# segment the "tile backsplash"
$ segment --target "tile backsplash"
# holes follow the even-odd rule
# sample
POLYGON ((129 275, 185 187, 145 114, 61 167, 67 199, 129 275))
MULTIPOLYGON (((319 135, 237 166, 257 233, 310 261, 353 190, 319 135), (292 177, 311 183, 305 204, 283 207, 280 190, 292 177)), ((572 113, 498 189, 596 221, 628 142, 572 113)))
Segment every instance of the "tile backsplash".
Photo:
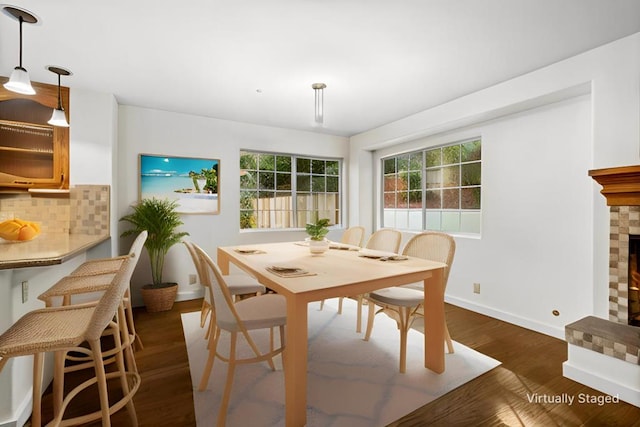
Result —
POLYGON ((110 223, 110 187, 106 185, 77 185, 69 189, 69 193, 55 194, 14 194, 0 195, 0 220, 15 218, 39 222, 43 233, 59 233, 101 235, 108 235, 110 223))

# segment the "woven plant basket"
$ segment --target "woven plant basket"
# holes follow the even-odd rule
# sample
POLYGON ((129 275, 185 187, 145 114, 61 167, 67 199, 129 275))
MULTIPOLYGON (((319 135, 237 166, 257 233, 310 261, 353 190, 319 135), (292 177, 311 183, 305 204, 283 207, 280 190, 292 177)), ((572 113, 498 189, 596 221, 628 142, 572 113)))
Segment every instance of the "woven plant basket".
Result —
POLYGON ((152 285, 146 285, 141 288, 142 297, 148 312, 158 312, 171 310, 177 295, 178 285, 177 283, 167 283, 166 286, 160 287, 149 287, 152 285))

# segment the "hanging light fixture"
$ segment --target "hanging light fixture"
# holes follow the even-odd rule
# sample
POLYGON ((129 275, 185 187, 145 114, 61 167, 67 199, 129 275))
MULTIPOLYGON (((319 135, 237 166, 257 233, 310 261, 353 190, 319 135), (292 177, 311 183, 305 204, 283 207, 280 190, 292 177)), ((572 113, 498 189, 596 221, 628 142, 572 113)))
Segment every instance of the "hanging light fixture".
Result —
POLYGON ((3 6, 3 12, 9 16, 19 21, 20 35, 19 64, 13 71, 8 82, 3 85, 6 89, 20 94, 31 95, 35 94, 35 91, 31 85, 27 70, 22 65, 22 23, 36 24, 39 20, 31 13, 23 9, 12 6, 3 6))
POLYGON ((51 118, 48 123, 54 126, 65 127, 69 127, 66 117, 64 109, 62 106, 61 91, 61 75, 68 76, 72 74, 70 71, 60 67, 52 66, 48 66, 47 69, 52 72, 58 75, 58 102, 57 106, 53 111, 51 118))
POLYGON ((312 87, 315 93, 315 124, 323 124, 324 115, 323 110, 323 91, 326 87, 326 84, 322 83, 313 83, 312 87))

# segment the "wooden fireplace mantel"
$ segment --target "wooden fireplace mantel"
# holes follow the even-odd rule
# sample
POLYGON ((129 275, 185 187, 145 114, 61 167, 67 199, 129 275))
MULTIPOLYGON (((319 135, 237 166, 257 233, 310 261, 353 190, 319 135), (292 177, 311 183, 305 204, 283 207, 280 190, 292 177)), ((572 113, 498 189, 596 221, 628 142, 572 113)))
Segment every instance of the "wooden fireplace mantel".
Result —
POLYGON ((589 170, 589 175, 603 187, 600 193, 605 196, 608 206, 640 206, 640 165, 630 166, 589 170))

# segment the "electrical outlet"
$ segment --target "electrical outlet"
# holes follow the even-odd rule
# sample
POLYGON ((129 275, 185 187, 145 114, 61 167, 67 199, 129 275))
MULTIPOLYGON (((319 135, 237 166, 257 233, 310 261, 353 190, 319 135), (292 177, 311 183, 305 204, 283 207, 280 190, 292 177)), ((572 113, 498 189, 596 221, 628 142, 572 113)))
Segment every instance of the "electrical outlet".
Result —
POLYGON ((474 283, 473 286, 473 292, 477 294, 480 294, 480 283, 474 283))
POLYGON ((28 300, 28 281, 22 281, 21 286, 22 284, 22 303, 26 303, 28 300))
POLYGON ((189 284, 192 285, 196 284, 197 282, 197 275, 195 274, 189 274, 189 284))

